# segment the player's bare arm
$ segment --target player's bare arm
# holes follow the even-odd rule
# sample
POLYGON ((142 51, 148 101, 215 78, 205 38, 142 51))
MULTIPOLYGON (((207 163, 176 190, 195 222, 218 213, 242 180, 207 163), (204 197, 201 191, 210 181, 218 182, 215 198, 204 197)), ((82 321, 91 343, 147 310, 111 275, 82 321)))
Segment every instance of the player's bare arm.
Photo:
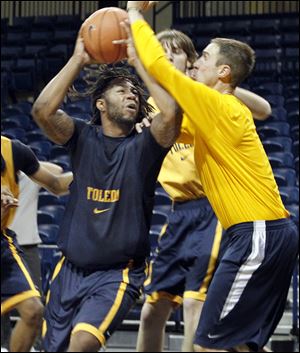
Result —
POLYGON ((270 106, 269 102, 262 97, 248 90, 238 87, 234 90, 234 95, 244 103, 249 108, 252 113, 253 117, 258 120, 263 120, 267 119, 272 112, 271 106, 270 106))
POLYGON ((29 176, 32 180, 48 190, 54 194, 59 195, 64 195, 69 193, 69 186, 73 179, 73 175, 72 172, 69 172, 58 175, 56 175, 49 171, 48 168, 41 164, 40 163, 40 168, 32 175, 29 176))
POLYGON ((73 134, 74 130, 74 123, 71 117, 59 108, 69 88, 84 66, 93 62, 85 50, 81 33, 80 30, 76 43, 73 55, 72 56, 64 67, 45 87, 35 102, 32 109, 32 115, 34 119, 39 126, 45 133, 49 139, 58 144, 65 144, 73 134))
POLYGON ((182 118, 182 112, 175 100, 171 97, 167 91, 163 88, 147 73, 137 55, 134 46, 129 22, 122 23, 127 33, 128 39, 126 40, 114 41, 115 44, 124 44, 126 41, 127 47, 128 62, 135 67, 137 72, 147 87, 151 97, 152 97, 161 113, 154 116, 149 118, 154 120, 151 125, 151 132, 158 143, 162 146, 167 148, 173 145, 179 134, 182 118))

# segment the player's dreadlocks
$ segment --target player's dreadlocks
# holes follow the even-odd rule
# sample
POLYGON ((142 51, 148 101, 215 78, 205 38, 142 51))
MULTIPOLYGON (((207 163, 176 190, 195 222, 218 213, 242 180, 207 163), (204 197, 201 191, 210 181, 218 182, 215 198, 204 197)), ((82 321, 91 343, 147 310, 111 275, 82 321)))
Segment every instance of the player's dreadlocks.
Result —
POLYGON ((73 98, 77 99, 87 97, 91 97, 92 117, 90 123, 97 125, 101 125, 101 115, 96 106, 96 101, 103 96, 106 90, 110 88, 114 81, 121 79, 122 81, 126 80, 132 83, 137 91, 139 96, 139 108, 137 122, 141 122, 143 118, 147 117, 153 110, 153 107, 147 102, 145 92, 144 86, 135 74, 131 73, 128 69, 123 66, 115 66, 102 64, 100 65, 93 65, 85 68, 85 75, 83 79, 87 85, 87 89, 80 93, 74 86, 69 90, 68 95, 71 99, 73 98))

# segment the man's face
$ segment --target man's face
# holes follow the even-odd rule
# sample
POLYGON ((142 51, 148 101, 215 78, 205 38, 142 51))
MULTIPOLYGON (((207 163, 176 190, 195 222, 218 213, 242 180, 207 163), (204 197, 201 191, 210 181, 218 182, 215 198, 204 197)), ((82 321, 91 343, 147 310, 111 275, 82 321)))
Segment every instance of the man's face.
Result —
POLYGON ((168 60, 173 63, 173 64, 176 68, 182 72, 186 72, 187 62, 187 54, 174 43, 171 45, 167 43, 164 43, 163 47, 166 53, 168 60))
POLYGON ((104 108, 107 114, 107 118, 118 123, 127 124, 134 124, 137 119, 139 108, 139 97, 138 92, 132 83, 128 81, 124 80, 115 84, 105 92, 104 97, 104 108))
POLYGON ((219 47, 215 43, 211 43, 204 49, 201 56, 194 64, 192 69, 189 74, 191 78, 198 82, 200 82, 210 87, 214 87, 218 80, 218 67, 215 65, 218 59, 219 51, 219 47))

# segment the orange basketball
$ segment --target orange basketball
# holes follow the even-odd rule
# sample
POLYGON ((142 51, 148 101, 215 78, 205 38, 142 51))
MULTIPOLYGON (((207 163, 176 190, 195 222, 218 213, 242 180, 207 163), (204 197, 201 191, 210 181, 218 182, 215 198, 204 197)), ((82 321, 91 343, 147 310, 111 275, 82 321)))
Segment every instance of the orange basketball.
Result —
POLYGON ((86 51, 88 52, 93 59, 100 63, 115 63, 125 58, 127 54, 126 49, 127 51, 126 45, 117 45, 112 43, 112 40, 127 39, 127 35, 125 29, 119 24, 126 19, 128 19, 128 15, 126 11, 115 7, 108 7, 96 11, 85 20, 82 31, 82 34, 86 51))

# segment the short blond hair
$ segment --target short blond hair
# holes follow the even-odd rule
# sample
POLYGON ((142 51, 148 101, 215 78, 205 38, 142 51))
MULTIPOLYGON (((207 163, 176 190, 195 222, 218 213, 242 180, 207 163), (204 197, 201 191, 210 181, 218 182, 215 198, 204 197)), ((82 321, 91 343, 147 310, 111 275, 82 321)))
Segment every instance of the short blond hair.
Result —
POLYGON ((178 48, 183 50, 186 53, 188 61, 192 64, 193 63, 197 60, 198 56, 198 54, 191 39, 185 34, 183 32, 173 29, 168 29, 163 31, 162 31, 157 34, 157 38, 160 42, 163 45, 168 44, 166 45, 170 45, 172 49, 178 48))
POLYGON ((231 69, 231 86, 234 88, 243 82, 251 73, 254 67, 255 63, 255 53, 253 49, 247 44, 243 42, 237 40, 225 38, 215 38, 211 40, 211 43, 217 44, 219 48, 219 58, 216 65, 229 65, 231 69))

